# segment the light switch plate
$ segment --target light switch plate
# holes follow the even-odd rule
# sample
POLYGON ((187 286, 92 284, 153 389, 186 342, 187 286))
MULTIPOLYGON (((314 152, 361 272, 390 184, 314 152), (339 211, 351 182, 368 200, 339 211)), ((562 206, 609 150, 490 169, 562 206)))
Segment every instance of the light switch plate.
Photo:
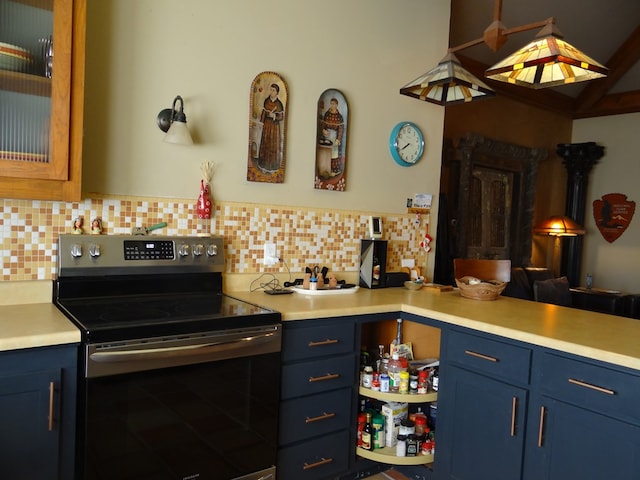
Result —
POLYGON ((264 265, 268 265, 268 266, 277 264, 279 260, 276 250, 276 245, 273 243, 264 243, 264 265))

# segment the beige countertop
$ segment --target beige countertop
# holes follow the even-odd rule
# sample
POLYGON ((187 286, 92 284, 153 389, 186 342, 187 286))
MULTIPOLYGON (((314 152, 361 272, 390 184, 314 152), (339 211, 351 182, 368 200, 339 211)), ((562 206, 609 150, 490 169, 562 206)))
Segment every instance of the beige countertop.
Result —
POLYGON ((81 337, 80 332, 52 303, 31 303, 27 304, 6 305, 0 306, 0 351, 14 350, 28 348, 67 344, 80 342, 81 337))
POLYGON ((462 298, 458 291, 440 293, 427 289, 412 291, 402 288, 368 289, 360 288, 356 293, 345 295, 309 296, 297 293, 286 295, 270 296, 261 291, 227 291, 226 293, 242 300, 281 312, 284 321, 401 311, 525 342, 616 364, 640 370, 640 321, 632 319, 506 297, 501 297, 494 301, 479 301, 462 298))

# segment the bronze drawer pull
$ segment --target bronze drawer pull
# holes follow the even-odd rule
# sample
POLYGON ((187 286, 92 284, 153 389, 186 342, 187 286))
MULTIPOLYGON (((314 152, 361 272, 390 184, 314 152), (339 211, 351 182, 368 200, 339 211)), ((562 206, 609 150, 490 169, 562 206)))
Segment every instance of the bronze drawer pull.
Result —
POLYGON ((333 458, 322 458, 321 460, 315 463, 309 464, 305 462, 303 466, 303 470, 307 470, 313 468, 314 468, 333 462, 333 458))
POLYGON ((52 380, 49 384, 49 404, 48 427, 48 431, 53 431, 54 425, 54 402, 55 388, 55 384, 52 380))
POLYGON ((510 433, 511 437, 514 437, 516 433, 515 434, 516 427, 516 423, 517 401, 517 397, 513 396, 512 399, 512 403, 511 422, 511 426, 510 433))
POLYGON ((306 417, 305 423, 312 423, 317 421, 329 419, 335 417, 335 413, 329 413, 323 412, 323 414, 319 416, 313 417, 306 417))
POLYGON ((541 405, 540 409, 539 426, 538 438, 538 442, 537 446, 542 449, 543 443, 544 421, 545 419, 545 407, 541 405))
POLYGON ((498 362, 499 360, 498 358, 486 355, 472 351, 468 350, 465 350, 464 353, 468 355, 493 362, 498 362))
POLYGON ((572 384, 587 388, 601 392, 610 395, 615 395, 615 391, 610 389, 591 384, 576 379, 570 378, 568 378, 568 382, 572 384))
POLYGON ((309 377, 309 381, 310 383, 320 381, 330 380, 334 379, 339 378, 340 374, 333 374, 329 373, 325 375, 320 377, 309 377))
POLYGON ((315 341, 310 341, 308 345, 310 347, 322 346, 327 345, 336 344, 340 341, 336 339, 325 339, 327 340, 313 342, 315 341))

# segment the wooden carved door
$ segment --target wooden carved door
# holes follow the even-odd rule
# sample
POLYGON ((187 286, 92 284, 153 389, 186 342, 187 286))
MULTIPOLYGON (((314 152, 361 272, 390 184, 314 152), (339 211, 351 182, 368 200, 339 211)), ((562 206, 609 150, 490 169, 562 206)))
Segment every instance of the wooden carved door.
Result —
POLYGON ((488 167, 476 166, 471 173, 469 204, 475 207, 468 209, 468 236, 466 258, 495 259, 510 259, 510 230, 513 184, 513 173, 488 167))

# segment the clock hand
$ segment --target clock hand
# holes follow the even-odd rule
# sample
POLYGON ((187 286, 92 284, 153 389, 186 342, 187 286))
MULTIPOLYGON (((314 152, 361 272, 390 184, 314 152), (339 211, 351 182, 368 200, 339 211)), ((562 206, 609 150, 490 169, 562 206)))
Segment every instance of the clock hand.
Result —
POLYGON ((400 149, 403 150, 409 146, 411 144, 409 143, 408 143, 403 147, 400 149))

